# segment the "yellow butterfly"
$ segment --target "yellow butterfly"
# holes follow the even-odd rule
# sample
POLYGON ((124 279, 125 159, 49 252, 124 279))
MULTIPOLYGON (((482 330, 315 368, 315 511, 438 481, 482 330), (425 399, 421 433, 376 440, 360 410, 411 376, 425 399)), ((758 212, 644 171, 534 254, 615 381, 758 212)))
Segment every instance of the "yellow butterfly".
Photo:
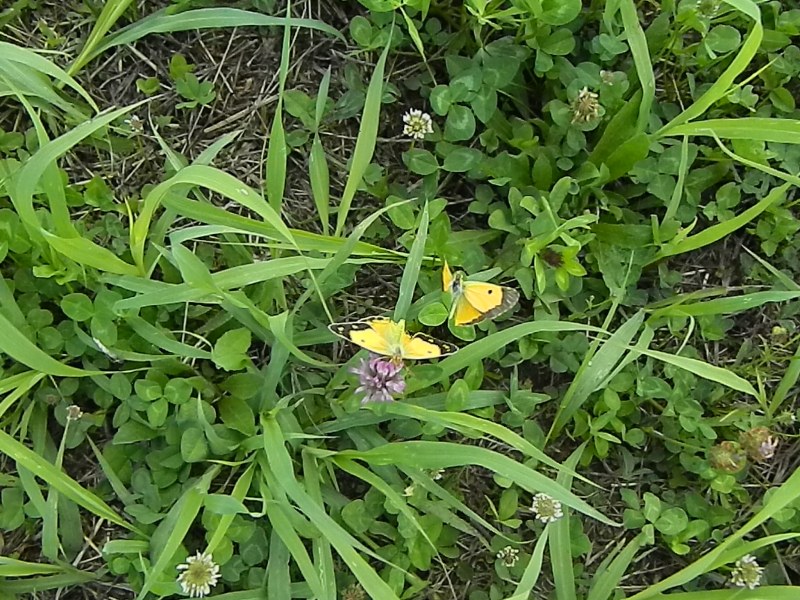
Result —
POLYGON ((422 333, 410 334, 405 330, 405 320, 395 322, 386 317, 369 317, 362 320, 351 322, 329 324, 330 331, 338 336, 366 349, 373 353, 390 357, 397 362, 405 360, 422 360, 435 358, 451 354, 457 351, 458 347, 452 344, 438 340, 422 333))
POLYGON ((445 260, 442 273, 443 285, 444 290, 450 292, 452 296, 452 305, 450 317, 454 319, 455 325, 460 326, 474 325, 488 319, 492 319, 509 311, 516 305, 519 299, 519 294, 517 290, 507 287, 485 282, 465 280, 461 272, 452 273, 445 260))

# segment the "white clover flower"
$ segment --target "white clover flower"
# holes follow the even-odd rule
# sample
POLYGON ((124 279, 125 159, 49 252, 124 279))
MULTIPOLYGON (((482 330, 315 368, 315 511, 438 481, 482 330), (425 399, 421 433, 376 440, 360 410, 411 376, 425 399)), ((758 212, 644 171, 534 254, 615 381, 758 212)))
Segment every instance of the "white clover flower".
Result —
POLYGON ((505 566, 510 568, 516 565, 519 560, 519 550, 511 546, 506 546, 496 554, 496 558, 501 560, 505 566))
POLYGON ((144 130, 144 123, 135 113, 123 121, 127 126, 129 126, 134 133, 142 133, 144 130))
POLYGON ((177 581, 180 585, 184 594, 188 594, 190 598, 199 598, 209 595, 212 587, 216 585, 220 576, 219 573, 219 566, 213 561, 212 556, 198 551, 195 556, 188 557, 185 563, 178 565, 177 569, 182 572, 178 576, 177 581))
POLYGON ((66 417, 68 421, 77 421, 81 419, 83 415, 83 413, 80 407, 76 405, 71 405, 67 407, 67 412, 66 417))
POLYGON ((759 447, 758 452, 762 459, 763 460, 768 460, 773 458, 778 445, 778 440, 771 436, 769 438, 761 443, 759 447))
POLYGON ((417 109, 409 109, 403 117, 404 124, 403 134, 418 140, 424 139, 425 135, 433 133, 432 120, 429 114, 423 112, 417 109))
POLYGON ((537 493, 533 498, 531 509, 535 514, 536 518, 545 524, 554 522, 563 516, 562 506, 560 502, 543 493, 537 493))
POLYGON ((407 486, 404 490, 403 495, 406 497, 410 497, 414 494, 415 488, 415 484, 412 483, 411 485, 407 486))
POLYGON ((730 580, 736 587, 746 587, 751 590, 757 588, 761 583, 761 579, 763 571, 763 567, 759 566, 755 557, 749 554, 736 561, 735 567, 732 571, 730 580))
POLYGON ((572 123, 588 123, 596 119, 600 116, 600 110, 601 106, 599 102, 599 97, 597 93, 591 91, 585 86, 579 93, 572 105, 573 116, 572 123))

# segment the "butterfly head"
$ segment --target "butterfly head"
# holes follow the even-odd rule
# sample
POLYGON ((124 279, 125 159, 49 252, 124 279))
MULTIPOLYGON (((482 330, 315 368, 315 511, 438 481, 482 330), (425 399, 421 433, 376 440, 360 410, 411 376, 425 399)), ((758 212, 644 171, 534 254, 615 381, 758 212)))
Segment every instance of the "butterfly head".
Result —
POLYGON ((454 295, 459 295, 463 288, 463 273, 459 271, 453 273, 450 269, 448 264, 445 260, 442 272, 443 290, 454 295))

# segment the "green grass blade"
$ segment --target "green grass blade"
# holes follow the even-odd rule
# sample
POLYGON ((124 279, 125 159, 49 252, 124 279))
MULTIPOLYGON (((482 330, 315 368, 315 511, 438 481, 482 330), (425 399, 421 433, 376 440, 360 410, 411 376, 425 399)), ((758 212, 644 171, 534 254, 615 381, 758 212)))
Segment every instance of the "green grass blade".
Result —
MULTIPOLYGON (((323 589, 318 596, 318 600, 336 600, 337 595, 335 569, 330 542, 322 536, 316 536, 312 541, 312 549, 315 562, 317 566, 321 583, 323 589)), ((319 469, 316 459, 307 451, 302 452, 303 475, 304 485, 310 497, 319 505, 323 505, 323 495, 320 485, 322 478, 322 473, 319 469)))
POLYGON ((287 159, 288 155, 284 129, 282 121, 282 102, 278 101, 270 132, 267 156, 266 188, 268 200, 273 209, 277 212, 281 211, 286 179, 287 159))
POLYGON ((629 345, 641 327, 644 320, 644 311, 639 311, 622 325, 615 332, 589 360, 582 363, 575 377, 563 397, 556 417, 547 438, 554 439, 572 418, 593 392, 597 390, 626 352, 624 347, 629 345))
POLYGON ((800 586, 761 586, 752 590, 739 588, 720 590, 711 590, 695 592, 681 592, 670 594, 659 594, 648 597, 659 600, 793 600, 800 597, 800 586))
POLYGON ((761 292, 754 292, 736 296, 696 302, 681 302, 671 306, 667 306, 654 311, 654 317, 704 316, 733 314, 762 306, 769 303, 790 301, 800 298, 800 291, 765 291, 761 292))
POLYGON ((263 443, 273 473, 290 498, 315 525, 331 544, 368 594, 372 597, 384 600, 400 600, 397 596, 364 559, 355 548, 373 554, 354 538, 328 515, 323 508, 314 501, 296 480, 290 457, 285 447, 285 439, 279 425, 273 417, 264 417, 261 422, 264 428, 263 443))
POLYGON ((427 63, 423 43, 418 30, 412 19, 407 14, 402 5, 399 8, 408 29, 409 35, 413 42, 423 61, 427 63))
POLYGON ((641 535, 629 541, 616 555, 607 567, 598 569, 587 596, 586 600, 607 600, 613 597, 614 592, 619 586, 622 579, 625 575, 634 559, 638 551, 643 546, 643 541, 641 535))
POLYGON ((211 352, 176 340, 172 337, 168 336, 166 331, 152 325, 140 317, 132 315, 125 316, 126 322, 136 334, 146 341, 160 348, 173 355, 188 358, 194 358, 206 360, 211 360, 211 352))
POLYGON ((777 414, 780 407, 795 387, 800 376, 800 344, 791 359, 789 365, 786 369, 770 401, 767 414, 771 417, 777 414))
POLYGON ((747 248, 743 247, 744 250, 749 254, 774 276, 777 282, 782 286, 788 290, 795 291, 800 291, 800 284, 798 284, 786 274, 747 248))
POLYGON ((44 373, 31 371, 10 376, 6 376, 0 379, 0 394, 7 394, 0 403, 0 418, 22 397, 40 381, 46 376, 44 373))
POLYGON ((290 41, 291 28, 289 19, 291 15, 291 1, 286 2, 286 18, 283 30, 283 36, 281 56, 279 67, 279 81, 278 98, 270 133, 267 152, 266 190, 269 203, 278 214, 281 212, 286 181, 287 163, 288 153, 283 122, 283 97, 289 65, 289 57, 291 48, 290 41))
POLYGON ((390 35, 386 45, 375 67, 367 90, 364 107, 360 122, 359 130, 347 180, 338 209, 337 222, 334 235, 338 237, 342 235, 349 213, 351 205, 366 170, 372 159, 376 145, 383 91, 385 67, 392 35, 390 35))
MULTIPOLYGON (((321 581, 315 566, 310 558, 303 542, 298 534, 291 524, 290 514, 292 510, 286 499, 267 502, 267 516, 275 532, 288 552, 287 559, 291 556, 297 565, 305 581, 313 592, 315 598, 321 598, 323 594, 321 581)), ((289 571, 286 567, 285 572, 286 578, 280 577, 285 583, 280 584, 286 598, 290 598, 289 586, 290 580, 288 580, 289 571)), ((283 559, 278 562, 283 565, 283 559)), ((285 561, 288 567, 288 560, 285 561)))
POLYGON ((148 595, 153 586, 157 583, 179 549, 198 515, 201 509, 211 481, 218 471, 219 467, 213 467, 193 485, 184 491, 180 498, 174 503, 151 537, 151 568, 145 575, 145 579, 142 587, 136 598, 142 600, 148 595))
POLYGON ((527 466, 499 453, 483 448, 446 442, 418 441, 388 443, 366 451, 341 451, 342 456, 364 460, 374 465, 404 465, 431 470, 471 465, 481 466, 513 481, 531 493, 543 492, 582 513, 608 524, 615 524, 564 487, 527 466))
POLYGON ((796 186, 800 187, 800 177, 773 168, 759 162, 751 160, 733 152, 726 147, 722 142, 719 137, 714 134, 714 131, 709 133, 715 140, 720 149, 727 155, 739 163, 761 171, 767 174, 796 186))
MULTIPOLYGON (((260 236, 270 240, 279 240, 283 239, 274 228, 265 223, 256 221, 210 204, 168 195, 164 200, 165 206, 192 220, 228 227, 233 231, 260 236)), ((305 252, 336 253, 346 244, 345 240, 295 229, 290 229, 291 233, 301 250, 305 252)), ((405 255, 399 252, 388 250, 359 240, 349 254, 353 254, 391 262, 399 262, 405 255)), ((287 242, 274 244, 275 247, 291 248, 287 242)))
POLYGON ((271 600, 291 600, 291 592, 290 555, 289 551, 276 530, 273 530, 270 540, 269 551, 269 556, 267 566, 267 583, 266 587, 268 596, 271 600))
POLYGON ((114 470, 112 466, 92 440, 91 438, 87 437, 87 441, 90 445, 97 461, 105 476, 118 498, 126 506, 136 503, 137 496, 128 491, 118 474, 114 470))
POLYGON ((74 480, 50 463, 38 454, 14 439, 4 431, 0 430, 0 452, 8 456, 16 462, 18 466, 27 470, 46 482, 50 487, 56 490, 67 498, 98 516, 124 528, 135 531, 135 529, 102 500, 90 491, 84 488, 74 480))
POLYGON ((771 207, 783 201, 790 184, 786 184, 774 189, 756 204, 732 218, 712 226, 697 234, 687 237, 676 242, 669 242, 665 244, 653 260, 649 264, 656 262, 664 258, 693 251, 714 243, 751 222, 759 215, 771 207))
POLYGON ((66 238, 57 236, 42 230, 45 239, 52 248, 80 265, 96 269, 100 271, 121 275, 137 275, 139 269, 121 259, 111 251, 83 237, 74 237, 66 238))
POLYGON ((34 344, 24 335, 4 316, 0 313, 0 329, 3 333, 0 337, 0 352, 4 353, 18 362, 38 372, 59 377, 83 377, 99 373, 85 370, 63 364, 44 352, 34 344))
POLYGON ((154 188, 145 197, 138 217, 131 228, 131 250, 136 264, 144 275, 147 271, 144 265, 144 248, 154 213, 173 188, 185 185, 197 186, 214 191, 258 214, 271 229, 282 240, 294 246, 294 241, 291 233, 274 209, 256 192, 231 175, 217 169, 203 165, 190 165, 154 188))
MULTIPOLYGON (((468 431, 479 431, 493 437, 528 456, 537 460, 558 471, 566 467, 551 458, 538 448, 521 436, 502 425, 467 413, 453 412, 439 412, 406 403, 393 403, 386 407, 387 413, 404 417, 416 419, 426 423, 432 423, 464 433, 468 431)), ((569 473, 590 484, 590 481, 574 472, 569 473)))
MULTIPOLYGON (((632 596, 629 600, 644 600, 656 597, 662 592, 687 583, 720 565, 720 557, 726 557, 722 560, 731 560, 730 552, 746 535, 766 522, 780 511, 794 502, 800 495, 800 467, 777 489, 772 489, 768 500, 748 522, 734 533, 730 535, 716 547, 683 569, 642 591, 632 596)), ((741 554, 747 553, 742 550, 741 554)), ((759 588, 759 592, 764 588, 759 588)))
POLYGON ((686 176, 688 171, 688 146, 689 148, 688 136, 684 136, 681 146, 681 153, 678 174, 678 179, 666 211, 662 221, 662 225, 674 218, 680 205, 683 194, 686 176))
MULTIPOLYGON (((549 544, 551 567, 554 581, 557 600, 577 600, 571 540, 571 528, 570 524, 572 517, 570 511, 564 509, 562 518, 546 526, 550 531, 549 544)), ((573 470, 577 465, 585 447, 585 442, 571 453, 565 462, 568 467, 573 470)), ((567 471, 561 471, 557 477, 557 482, 566 489, 570 491, 572 484, 572 477, 567 471)))
POLYGON ((661 361, 683 369, 705 379, 719 383, 734 390, 760 398, 759 394, 749 382, 729 370, 709 364, 700 360, 671 354, 664 352, 639 348, 630 348, 635 352, 661 361))
MULTIPOLYGON (((109 49, 121 45, 128 45, 152 33, 171 33, 189 30, 252 26, 261 27, 273 27, 286 25, 287 21, 284 17, 276 17, 234 8, 204 8, 168 15, 163 9, 136 22, 105 38, 90 54, 88 60, 92 60, 109 49)), ((309 19, 290 18, 287 22, 290 27, 316 29, 339 39, 345 38, 335 29, 320 21, 309 19)))
MULTIPOLYGON (((328 236, 330 228, 330 218, 329 214, 330 202, 330 182, 329 169, 325 152, 320 139, 319 135, 315 132, 309 157, 309 175, 312 194, 320 220, 323 234, 328 236)), ((325 76, 330 76, 328 71, 325 76)))
POLYGON ((11 196, 15 208, 33 239, 41 239, 41 226, 33 207, 33 196, 37 186, 46 170, 60 157, 84 139, 120 117, 140 106, 143 102, 100 115, 75 127, 66 133, 41 147, 26 161, 16 178, 17 184, 11 196))
POLYGON ((723 0, 728 4, 750 17, 754 22, 753 28, 736 56, 726 69, 700 98, 659 130, 655 136, 671 135, 672 128, 697 118, 728 93, 736 78, 746 69, 753 59, 761 44, 764 30, 761 21, 760 10, 756 4, 750 0, 723 0))
POLYGON ((413 299, 414 290, 416 289, 427 240, 429 217, 427 202, 421 213, 420 222, 402 277, 394 313, 394 320, 399 321, 405 319, 413 299))
MULTIPOLYGON (((358 248, 363 244, 360 240, 370 226, 381 217, 387 211, 392 207, 386 207, 376 211, 357 225, 346 239, 336 238, 328 238, 341 242, 330 262, 317 278, 317 284, 320 285, 326 281, 330 277, 336 274, 341 266, 347 262, 355 262, 350 256, 358 254, 358 248)), ((312 294, 312 290, 308 290, 300 298, 295 305, 294 311, 297 312, 312 294)), ((322 302, 323 305, 327 312, 327 304, 322 302)), ((328 314, 329 317, 332 321, 332 315, 328 314)))
POLYGON ((407 393, 427 388, 448 378, 457 372, 468 367, 472 364, 485 358, 502 348, 526 336, 542 332, 552 332, 585 331, 597 333, 603 333, 602 329, 586 325, 557 321, 537 321, 518 325, 493 333, 462 348, 454 354, 444 359, 438 363, 439 371, 429 379, 412 379, 407 387, 407 393))
POLYGON ((4 556, 0 556, 0 577, 26 577, 45 574, 61 573, 65 570, 62 566, 37 563, 20 560, 10 557, 4 556))
POLYGON ((634 94, 610 120, 603 131, 602 135, 589 156, 588 161, 598 166, 606 162, 613 153, 625 142, 637 133, 636 124, 637 114, 641 105, 642 91, 638 89, 634 94))
MULTIPOLYGON (((48 76, 73 89, 98 113, 99 109, 89 93, 68 73, 50 61, 29 49, 5 42, 0 42, 0 55, 6 60, 18 63, 48 76)), ((81 113, 73 107, 74 112, 81 113)))
MULTIPOLYGON (((206 548, 206 553, 212 554, 224 540, 228 530, 236 517, 236 514, 226 514, 220 516, 219 520, 211 535, 206 548)), ((255 464, 250 464, 241 476, 237 480, 231 493, 230 496, 236 500, 243 501, 249 491, 255 471, 255 464)))
POLYGON ((27 594, 28 599, 31 594, 48 590, 60 589, 72 586, 79 586, 97 580, 98 576, 92 573, 88 573, 84 571, 72 571, 62 574, 52 575, 12 581, 2 581, 2 592, 9 594, 27 594))
POLYGON ((668 135, 701 136, 718 137, 722 139, 758 141, 793 144, 800 144, 800 121, 789 119, 768 118, 760 117, 713 119, 688 123, 670 129, 668 135))
POLYGON ((70 67, 69 74, 74 75, 80 71, 89 61, 92 54, 103 38, 127 9, 133 0, 107 0, 92 30, 87 38, 81 51, 70 67))
POLYGON ((421 533, 426 542, 436 551, 436 546, 432 541, 414 513, 400 494, 399 494, 385 481, 380 476, 350 459, 340 456, 332 458, 338 467, 370 485, 384 495, 389 503, 400 512, 417 531, 421 533))
POLYGON ((529 600, 541 574, 544 552, 548 542, 550 530, 547 525, 535 543, 534 550, 522 576, 516 587, 513 595, 506 600, 529 600))
POLYGON ((650 116, 650 112, 655 95, 655 79, 646 38, 639 21, 639 17, 633 0, 622 0, 619 5, 620 12, 636 70, 643 93, 637 122, 637 128, 639 132, 644 132, 647 127, 650 116))

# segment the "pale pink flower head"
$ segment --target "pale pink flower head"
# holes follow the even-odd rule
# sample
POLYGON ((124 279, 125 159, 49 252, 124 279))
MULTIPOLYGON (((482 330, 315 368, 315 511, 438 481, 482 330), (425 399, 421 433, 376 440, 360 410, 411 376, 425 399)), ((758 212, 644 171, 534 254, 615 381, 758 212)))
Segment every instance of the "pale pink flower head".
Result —
POLYGON ((405 381, 402 373, 403 365, 399 363, 383 357, 371 355, 368 359, 363 359, 358 367, 352 368, 351 372, 359 376, 359 386, 355 391, 363 395, 362 404, 373 402, 391 402, 394 395, 403 393, 405 389, 405 381))

